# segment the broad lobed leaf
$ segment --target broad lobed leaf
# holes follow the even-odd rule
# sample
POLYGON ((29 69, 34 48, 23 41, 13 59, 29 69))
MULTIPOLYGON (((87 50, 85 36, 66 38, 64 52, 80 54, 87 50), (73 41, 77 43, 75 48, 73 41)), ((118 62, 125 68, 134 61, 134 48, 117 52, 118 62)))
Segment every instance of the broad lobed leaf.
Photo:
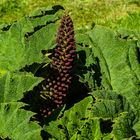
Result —
POLYGON ((1 62, 0 64, 0 68, 6 69, 11 71, 20 69, 26 65, 29 65, 35 62, 39 62, 40 63, 44 61, 46 62, 50 62, 48 58, 43 56, 43 55, 40 50, 44 50, 51 49, 55 44, 55 38, 57 26, 56 22, 59 20, 59 16, 61 16, 62 10, 58 8, 57 10, 52 8, 53 9, 44 9, 40 15, 36 16, 25 17, 23 18, 19 21, 11 25, 11 26, 8 31, 1 31, 0 34, 0 58, 1 62))
POLYGON ((79 139, 106 139, 108 140, 113 138, 117 140, 124 139, 128 139, 139 138, 140 130, 139 132, 140 106, 140 77, 139 79, 140 71, 139 48, 139 33, 137 32, 121 31, 115 32, 111 30, 104 27, 99 26, 95 26, 91 31, 87 31, 79 32, 76 36, 77 41, 78 61, 80 65, 78 63, 74 74, 79 76, 81 82, 85 83, 89 88, 91 92, 91 95, 80 102, 76 104, 70 109, 65 111, 63 117, 49 123, 49 125, 43 128, 50 134, 50 139, 70 139, 74 140, 79 139), (98 70, 99 70, 98 77, 94 77, 98 70), (96 70, 93 66, 100 67, 96 70), (61 132, 61 136, 57 133, 54 132, 61 132), (131 33, 135 37, 131 38, 131 33), (54 131, 51 129, 54 128, 54 131))
MULTIPOLYGON (((86 140, 90 139, 97 140, 101 139, 105 140, 114 139, 118 140, 123 139, 127 139, 140 138, 140 110, 140 53, 140 32, 133 31, 119 30, 115 32, 105 27, 96 26, 90 30, 83 29, 85 30, 76 31, 77 52, 78 56, 77 65, 73 73, 79 77, 79 81, 86 84, 90 92, 88 97, 77 103, 72 107, 64 111, 63 116, 61 116, 54 121, 50 121, 48 125, 44 125, 44 129, 48 135, 48 139, 53 140, 57 139, 62 140, 68 139, 73 140, 86 140)), ((0 30, 0 123, 0 137, 5 138, 7 137, 13 140, 25 139, 30 140, 41 140, 41 128, 37 123, 29 121, 33 114, 34 113, 21 109, 25 104, 19 102, 26 92, 31 90, 40 83, 44 79, 35 77, 30 73, 24 72, 23 68, 34 63, 48 63, 51 61, 41 52, 54 48, 55 44, 55 36, 59 19, 63 12, 61 6, 57 6, 55 7, 50 7, 37 12, 16 22, 9 27, 11 28, 6 27, 0 30)))
POLYGON ((110 92, 106 91, 102 90, 104 91, 98 91, 91 93, 91 96, 87 97, 83 100, 76 104, 71 108, 69 110, 65 110, 64 115, 60 118, 54 121, 51 121, 48 126, 44 126, 44 130, 50 135, 50 139, 70 139, 74 140, 79 139, 77 140, 84 139, 92 139, 97 140, 102 138, 104 139, 108 138, 109 139, 113 138, 116 139, 120 139, 127 138, 133 136, 135 136, 135 131, 133 130, 134 122, 136 115, 132 110, 133 110, 130 106, 128 102, 126 101, 125 97, 121 97, 121 95, 111 91, 110 92))
POLYGON ((16 102, 17 101, 21 99, 24 95, 23 93, 27 92, 28 91, 33 89, 33 87, 40 83, 43 79, 44 78, 38 78, 33 76, 33 74, 29 73, 18 73, 6 72, 8 73, 4 75, 4 76, 0 78, 0 90, 1 88, 0 95, 0 103, 16 102))
POLYGON ((34 113, 20 108, 26 105, 20 102, 26 92, 31 90, 40 83, 44 79, 39 77, 35 77, 32 73, 25 72, 24 69, 25 66, 30 65, 34 63, 47 63, 51 61, 42 53, 42 50, 46 50, 54 48, 55 43, 55 36, 57 27, 57 23, 60 18, 62 14, 62 6, 54 6, 56 7, 51 7, 43 9, 38 11, 34 14, 25 17, 9 26, 5 27, 0 30, 0 123, 1 121, 0 128, 0 137, 3 139, 8 138, 12 140, 37 140, 42 140, 41 133, 42 128, 35 122, 31 122, 30 119, 34 114, 34 113))
POLYGON ((19 108, 23 106, 23 104, 16 102, 12 102, 10 103, 0 103, 0 135, 3 139, 7 137, 13 140, 23 140, 25 139, 30 140, 34 140, 36 139, 41 140, 41 133, 40 135, 41 128, 40 126, 32 122, 30 122, 30 118, 33 114, 32 112, 26 111, 22 109, 19 108))

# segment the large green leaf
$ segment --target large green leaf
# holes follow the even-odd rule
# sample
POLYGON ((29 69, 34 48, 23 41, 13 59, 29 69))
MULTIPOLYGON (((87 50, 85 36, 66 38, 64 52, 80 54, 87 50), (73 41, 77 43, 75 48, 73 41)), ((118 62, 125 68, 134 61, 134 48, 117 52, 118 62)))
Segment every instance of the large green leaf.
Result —
POLYGON ((99 124, 99 120, 100 119, 96 118, 93 120, 92 118, 88 118, 88 111, 87 109, 91 104, 93 100, 91 96, 89 97, 88 97, 82 101, 76 104, 70 109, 66 111, 65 112, 63 117, 58 119, 58 120, 50 122, 49 125, 50 126, 45 126, 44 129, 46 131, 51 135, 50 139, 54 139, 63 140, 67 139, 76 140, 76 139, 81 140, 90 139, 97 140, 100 138, 101 134, 99 124))
POLYGON ((97 140, 102 138, 106 139, 110 139, 113 138, 118 140, 121 139, 128 138, 132 136, 135 136, 135 132, 133 128, 135 124, 135 117, 137 116, 129 104, 125 97, 122 97, 121 95, 111 91, 106 91, 102 90, 104 91, 98 91, 90 93, 93 96, 90 96, 81 101, 68 110, 64 111, 63 117, 59 118, 56 120, 49 123, 49 125, 44 127, 44 130, 51 135, 50 139, 57 139, 62 140, 67 138, 73 140, 79 140, 84 139, 82 140, 90 139, 97 140))
MULTIPOLYGON (((91 43, 87 42, 91 51, 91 53, 94 58, 90 60, 90 55, 87 56, 85 66, 94 65, 96 64, 95 58, 98 58, 99 66, 99 71, 101 72, 101 76, 97 78, 101 78, 101 87, 107 90, 112 90, 118 92, 123 95, 125 95, 127 99, 131 102, 131 107, 132 105, 135 110, 140 110, 140 103, 139 105, 140 97, 140 71, 139 44, 140 36, 139 38, 140 33, 139 32, 135 32, 123 30, 119 30, 115 32, 107 28, 99 26, 95 26, 91 31, 85 33, 85 36, 89 35, 91 43)), ((89 86, 93 82, 91 81, 91 77, 95 75, 94 70, 88 72, 84 74, 85 76, 83 82, 87 82, 89 86)), ((89 49, 85 49, 85 53, 87 53, 89 49)), ((83 78, 83 74, 79 76, 83 78)), ((80 41, 79 38, 78 41, 80 41)))
POLYGON ((7 137, 13 140, 25 140, 23 139, 31 140, 35 140, 35 139, 39 140, 43 139, 41 137, 41 127, 38 125, 32 122, 30 122, 30 117, 34 114, 28 111, 25 111, 19 108, 23 106, 23 104, 16 102, 12 102, 10 103, 1 103, 0 106, 0 137, 5 138, 7 137))
POLYGON ((20 69, 26 65, 29 65, 35 62, 41 62, 45 61, 45 62, 49 61, 45 56, 45 59, 43 55, 40 50, 44 50, 51 49, 53 45, 54 47, 55 41, 55 37, 57 29, 57 25, 56 23, 58 20, 62 12, 60 11, 61 7, 59 8, 50 8, 45 9, 41 12, 39 12, 37 16, 33 15, 29 17, 25 17, 23 18, 19 21, 11 25, 11 26, 8 31, 1 29, 5 31, 0 31, 0 61, 1 59, 0 68, 3 69, 7 69, 11 71, 20 69))
POLYGON ((16 101, 20 100, 23 96, 23 93, 33 89, 33 87, 37 85, 38 83, 42 81, 42 78, 37 78, 32 75, 34 74, 28 73, 16 73, 7 72, 4 76, 0 78, 0 122, 1 122, 0 127, 0 137, 5 138, 7 137, 13 140, 26 139, 30 140, 35 138, 36 136, 38 139, 42 139, 41 138, 40 132, 41 130, 40 126, 32 122, 30 122, 30 117, 34 114, 32 113, 19 108, 25 105, 16 101))
POLYGON ((135 136, 135 132, 133 129, 133 128, 135 124, 135 120, 138 115, 133 109, 130 105, 125 97, 120 95, 120 94, 110 91, 97 91, 90 94, 96 99, 94 100, 96 100, 91 109, 92 109, 92 111, 91 116, 103 118, 101 119, 108 119, 112 120, 112 130, 111 134, 114 139, 118 139, 128 138, 132 136, 135 136))
MULTIPOLYGON (((116 32, 101 26, 96 26, 90 31, 86 30, 82 30, 76 33, 78 60, 76 61, 77 65, 74 71, 74 74, 80 76, 79 81, 86 84, 91 92, 90 95, 67 110, 54 121, 50 121, 48 125, 44 125, 44 130, 47 132, 49 139, 54 139, 63 140, 67 139, 76 140, 86 140, 90 139, 97 140, 102 139, 106 140, 113 139, 119 140, 120 139, 125 139, 140 138, 140 132, 139 126, 140 118, 140 62, 139 58, 140 38, 140 33, 131 31, 119 30, 116 32)), ((62 6, 57 6, 43 9, 32 14, 9 26, 2 28, 0 32, 0 123, 0 137, 5 138, 7 137, 13 140, 26 139, 33 139, 41 140, 41 128, 37 123, 29 121, 33 114, 33 113, 20 108, 26 104, 21 103, 20 100, 26 92, 31 90, 40 83, 44 79, 35 77, 30 73, 24 72, 24 68, 28 65, 30 66, 34 63, 48 63, 51 61, 44 54, 46 50, 54 48, 55 44, 55 38, 59 19, 62 14, 62 6)))
POLYGON ((4 75, 4 76, 0 78, 0 90, 1 88, 0 95, 0 103, 15 102, 23 97, 24 93, 33 89, 34 85, 35 86, 43 80, 43 78, 38 78, 33 76, 33 74, 29 73, 16 73, 6 72, 8 73, 4 75))
MULTIPOLYGON (((139 132, 140 108, 140 74, 139 41, 140 40, 139 36, 140 34, 139 32, 135 32, 123 30, 119 30, 115 32, 107 28, 99 26, 95 26, 91 31, 87 31, 80 33, 82 37, 79 35, 76 36, 77 38, 78 55, 82 62, 81 65, 81 69, 84 72, 78 72, 79 68, 77 68, 76 74, 80 77, 80 81, 87 84, 91 91, 95 91, 92 94, 96 102, 90 107, 89 114, 89 118, 100 118, 104 121, 109 120, 113 123, 112 127, 112 131, 108 132, 108 134, 104 134, 103 138, 106 139, 114 138, 115 139, 125 139, 135 137, 139 138, 140 130, 139 132), (100 76, 99 74, 97 78, 97 73, 96 69, 91 69, 92 66, 99 66, 99 70, 100 76), (97 79, 101 79, 100 88, 96 87, 96 83, 95 83, 97 79), (85 59, 79 56, 81 52, 86 55, 85 59), (105 89, 105 92, 98 90, 100 89, 105 89), (98 64, 96 60, 98 60, 98 64)), ((106 129, 105 125, 103 129, 106 129)))
MULTIPOLYGON (((108 29, 96 26, 89 34, 91 39, 91 43, 93 46, 93 51, 95 55, 99 58, 101 68, 102 78, 102 84, 105 89, 111 89, 125 96, 134 112, 137 114, 136 121, 136 122, 140 120, 140 111, 139 113, 140 107, 140 103, 139 105, 140 99, 140 69, 139 48, 139 32, 134 32, 130 31, 120 30, 118 32, 114 32, 109 29, 108 29)), ((139 129, 136 129, 136 132, 139 136, 139 129)), ((124 117, 123 116, 125 122, 125 115, 124 117)), ((137 123, 134 125, 137 126, 137 123)), ((133 118, 128 118, 131 119, 133 118)))
POLYGON ((57 29, 57 23, 60 18, 62 11, 61 12, 62 6, 56 6, 51 8, 51 7, 40 10, 34 13, 30 16, 26 16, 19 21, 14 23, 10 26, 5 27, 0 30, 0 123, 1 121, 0 128, 0 137, 4 139, 8 137, 9 139, 16 140, 24 140, 22 139, 31 140, 41 140, 41 127, 36 123, 29 120, 35 114, 31 112, 20 108, 26 105, 20 102, 20 101, 27 92, 31 90, 40 83, 44 79, 39 77, 35 77, 32 73, 25 72, 24 69, 26 65, 30 65, 34 63, 47 63, 51 61, 42 53, 42 50, 46 50, 54 48, 55 43, 55 37, 57 29))
POLYGON ((101 68, 102 76, 102 85, 103 85, 105 89, 110 89, 109 88, 124 95, 128 98, 131 103, 135 100, 135 105, 136 107, 140 107, 138 103, 140 98, 139 94, 140 90, 139 86, 140 82, 140 76, 139 78, 140 72, 140 66, 137 54, 137 41, 132 39, 130 40, 126 40, 119 37, 119 35, 110 30, 102 27, 97 26, 89 33, 93 47, 93 52, 99 59, 101 68))

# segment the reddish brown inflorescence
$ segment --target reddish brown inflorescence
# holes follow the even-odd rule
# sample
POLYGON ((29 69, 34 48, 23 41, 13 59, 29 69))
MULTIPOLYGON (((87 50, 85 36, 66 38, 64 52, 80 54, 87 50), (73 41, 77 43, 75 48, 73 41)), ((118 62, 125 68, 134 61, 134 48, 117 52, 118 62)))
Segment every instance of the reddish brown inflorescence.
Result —
POLYGON ((45 96, 50 98, 52 103, 52 106, 47 108, 46 110, 46 114, 49 115, 50 115, 53 110, 58 108, 64 104, 66 95, 67 95, 68 89, 70 85, 72 80, 71 71, 73 67, 74 58, 76 57, 76 51, 74 35, 74 30, 73 23, 69 15, 64 15, 61 20, 61 22, 60 26, 58 30, 57 36, 56 43, 57 44, 50 58, 52 59, 51 66, 51 67, 55 72, 55 76, 46 79, 46 84, 47 85, 43 86, 43 90, 47 91, 43 95, 44 91, 41 91, 41 96, 45 96))

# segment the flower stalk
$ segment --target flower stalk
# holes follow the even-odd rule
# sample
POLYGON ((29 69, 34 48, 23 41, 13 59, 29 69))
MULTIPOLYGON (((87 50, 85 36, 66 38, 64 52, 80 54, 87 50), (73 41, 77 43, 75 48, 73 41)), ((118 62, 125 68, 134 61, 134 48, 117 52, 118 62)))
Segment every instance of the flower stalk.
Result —
POLYGON ((53 110, 58 108, 62 106, 65 102, 66 97, 70 86, 72 81, 72 77, 71 73, 73 66, 74 60, 76 56, 76 49, 74 35, 74 29, 72 20, 69 15, 64 15, 61 19, 61 21, 58 31, 56 39, 56 46, 52 53, 50 57, 52 59, 51 66, 55 73, 51 78, 47 78, 45 87, 43 86, 44 89, 41 92, 41 97, 46 98, 48 98, 48 95, 51 99, 51 106, 47 107, 46 111, 45 112, 47 116, 50 115, 53 110), (45 89, 46 92, 44 92, 45 89))

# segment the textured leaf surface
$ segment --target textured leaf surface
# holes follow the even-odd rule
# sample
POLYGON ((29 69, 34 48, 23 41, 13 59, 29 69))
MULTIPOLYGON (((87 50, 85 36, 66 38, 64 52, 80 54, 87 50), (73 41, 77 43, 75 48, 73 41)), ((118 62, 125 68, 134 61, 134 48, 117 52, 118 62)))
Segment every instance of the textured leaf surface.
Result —
POLYGON ((23 97, 24 94, 23 93, 27 91, 32 90, 34 86, 35 86, 44 79, 40 78, 37 78, 32 75, 34 74, 28 73, 15 73, 9 72, 6 74, 1 78, 0 79, 0 90, 1 88, 0 95, 0 103, 15 102, 23 97))
POLYGON ((102 138, 107 139, 115 138, 117 139, 121 139, 133 136, 135 133, 133 129, 135 115, 125 98, 118 94, 111 91, 110 92, 104 91, 97 91, 90 94, 95 98, 95 100, 90 96, 86 98, 72 107, 71 109, 65 111, 63 117, 49 123, 49 126, 45 126, 44 129, 51 135, 50 139, 54 138, 57 139, 64 139, 68 138, 74 140, 79 139, 77 140, 84 139, 92 139, 97 140, 102 138))
MULTIPOLYGON (((102 75, 102 84, 106 90, 107 89, 109 88, 113 90, 121 93, 121 94, 126 96, 130 101, 131 102, 135 100, 136 100, 135 103, 138 103, 139 99, 139 94, 140 90, 139 86, 140 82, 139 74, 140 76, 140 66, 136 50, 138 46, 136 41, 132 39, 131 40, 127 40, 119 38, 115 33, 108 29, 99 27, 95 27, 91 33, 90 31, 90 36, 92 40, 93 50, 94 54, 99 58, 100 62, 101 69, 102 75)), ((136 104, 136 108, 140 105, 136 104)))
POLYGON ((112 120, 112 131, 111 133, 114 139, 121 139, 130 137, 135 135, 135 133, 133 129, 133 127, 135 123, 135 117, 137 117, 137 113, 136 115, 133 109, 130 105, 125 97, 121 96, 121 95, 111 91, 107 92, 103 91, 97 91, 90 94, 95 98, 96 102, 95 103, 92 107, 93 108, 92 115, 90 116, 100 117, 103 119, 108 119, 112 120))
POLYGON ((34 86, 38 84, 41 80, 42 82, 42 78, 35 78, 32 74, 24 73, 17 73, 17 74, 10 72, 9 72, 0 78, 0 90, 1 88, 0 95, 0 123, 1 121, 0 128, 0 135, 3 139, 4 138, 8 137, 14 140, 23 139, 33 139, 36 137, 39 139, 41 139, 40 133, 41 129, 37 124, 30 122, 30 118, 33 114, 33 113, 20 109, 24 104, 16 101, 20 100, 23 96, 23 93, 27 91, 32 90, 34 86))
POLYGON ((19 109, 19 108, 23 106, 22 104, 15 102, 11 102, 13 103, 1 103, 0 106, 0 123, 1 121, 0 128, 0 136, 3 138, 9 137, 10 139, 15 140, 20 140, 18 139, 25 140, 23 139, 31 140, 36 140, 34 139, 42 140, 41 135, 40 133, 41 129, 38 125, 34 123, 29 121, 31 116, 33 115, 33 113, 19 109))
POLYGON ((98 118, 94 120, 92 119, 88 119, 87 116, 87 111, 88 105, 89 107, 92 102, 92 96, 88 97, 82 101, 76 104, 70 109, 66 111, 65 110, 64 116, 56 121, 53 121, 49 123, 49 126, 45 126, 44 128, 52 137, 49 139, 53 139, 53 138, 61 140, 69 138, 68 139, 74 140, 79 139, 77 140, 84 139, 95 139, 100 137, 101 133, 100 134, 99 122, 98 118))
POLYGON ((57 139, 66 139, 66 137, 73 140, 80 139, 92 139, 108 139, 117 139, 115 140, 126 139, 139 138, 139 121, 140 117, 139 113, 140 107, 140 77, 139 79, 140 71, 139 48, 139 33, 137 32, 121 31, 115 32, 109 29, 99 26, 95 26, 91 31, 79 32, 77 36, 76 35, 77 41, 78 61, 81 63, 77 67, 75 74, 80 77, 80 81, 86 84, 92 92, 90 93, 93 98, 93 101, 90 96, 78 103, 70 109, 65 112, 63 117, 52 122, 44 129, 51 135, 50 139, 55 137, 57 139), (61 132, 61 137, 56 136, 55 131, 51 131, 53 127, 59 124, 60 128, 56 126, 57 132, 61 132), (88 103, 83 103, 90 98, 90 101, 88 103), (97 132, 93 134, 92 130, 97 132), (133 35, 135 37, 130 37, 133 35), (84 104, 84 108, 82 105, 84 104))
POLYGON ((14 140, 42 140, 41 133, 41 127, 36 123, 29 120, 35 114, 31 112, 20 108, 26 104, 21 103, 20 100, 26 93, 31 90, 41 82, 44 78, 34 77, 33 73, 24 72, 23 68, 27 65, 30 65, 34 63, 43 63, 43 62, 47 63, 51 61, 42 53, 42 50, 47 50, 53 48, 55 44, 55 34, 57 27, 57 21, 59 20, 59 16, 61 16, 62 10, 61 12, 62 7, 51 7, 41 10, 43 11, 38 11, 32 15, 27 17, 22 18, 20 21, 16 22, 10 26, 10 28, 6 27, 0 30, 0 123, 1 121, 0 128, 0 137, 4 139, 4 138, 8 138, 14 140))
MULTIPOLYGON (((140 68, 139 47, 139 33, 137 32, 133 32, 122 30, 118 31, 118 33, 112 32, 112 31, 108 29, 104 29, 100 27, 95 27, 91 33, 90 31, 90 35, 93 46, 94 46, 93 51, 95 55, 99 58, 100 62, 102 77, 102 84, 105 89, 111 89, 125 96, 134 112, 137 114, 136 116, 136 120, 137 122, 140 118, 140 103, 139 105, 140 99, 140 68)), ((126 136, 126 133, 122 134, 120 133, 125 130, 122 128, 121 132, 117 133, 119 137, 118 136, 118 140, 124 136, 125 137, 129 137, 129 129, 126 136)), ((127 115, 123 115, 122 118, 126 123, 126 119, 129 126, 128 120, 133 120, 132 116, 128 118, 127 115)), ((121 128, 122 127, 117 125, 115 125, 114 128, 116 130, 115 126, 116 128, 117 126, 117 130, 121 128)), ((136 129, 136 134, 137 132, 139 137, 139 131, 140 130, 136 129)), ((119 125, 122 123, 119 120, 119 125)), ((127 130, 125 126, 126 132, 127 130)), ((128 125, 127 128, 129 128, 128 125)), ((132 134, 131 131, 130 134, 132 134)), ((120 120, 119 118, 117 119, 120 120)))
MULTIPOLYGON (((56 120, 50 121, 48 125, 44 125, 44 129, 47 133, 48 139, 53 140, 57 139, 62 140, 68 139, 73 140, 97 140, 101 139, 105 140, 116 139, 114 140, 127 139, 140 139, 140 103, 140 32, 127 31, 123 30, 113 31, 104 27, 96 26, 91 30, 83 30, 77 31, 76 39, 78 56, 77 65, 74 71, 74 74, 79 76, 79 81, 85 83, 85 84, 90 92, 88 97, 86 97, 81 101, 75 104, 70 108, 64 111, 56 120)), ((23 68, 28 65, 29 66, 34 63, 48 63, 51 61, 43 54, 49 49, 55 48, 55 38, 59 19, 62 14, 62 6, 58 6, 41 10, 34 13, 34 14, 24 18, 8 27, 6 27, 0 30, 0 123, 0 135, 3 139, 7 137, 13 140, 25 139, 30 140, 41 140, 41 128, 37 123, 29 121, 33 114, 34 113, 20 109, 25 105, 19 101, 26 92, 31 90, 40 83, 44 79, 35 77, 32 73, 24 72, 23 68)))
POLYGON ((19 69, 26 65, 30 65, 30 64, 35 62, 50 61, 46 58, 44 58, 42 52, 41 54, 41 50, 45 50, 50 49, 54 46, 55 42, 55 33, 57 28, 57 24, 54 23, 59 19, 59 16, 61 12, 56 12, 60 9, 56 10, 52 9, 47 10, 47 9, 41 12, 43 13, 37 16, 33 16, 23 18, 19 21, 11 25, 10 29, 7 31, 1 31, 0 34, 0 61, 1 59, 0 68, 11 70, 10 71, 19 69))

